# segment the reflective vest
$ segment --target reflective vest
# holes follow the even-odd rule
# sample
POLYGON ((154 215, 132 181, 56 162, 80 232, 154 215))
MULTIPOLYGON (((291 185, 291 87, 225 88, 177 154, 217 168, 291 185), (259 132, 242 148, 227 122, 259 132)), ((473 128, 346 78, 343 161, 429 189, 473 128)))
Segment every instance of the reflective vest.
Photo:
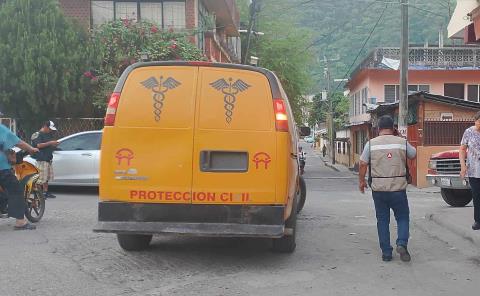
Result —
POLYGON ((371 183, 371 187, 373 191, 382 191, 386 192, 401 191, 406 189, 408 184, 407 185, 406 159, 407 155, 406 151, 407 147, 407 143, 405 139, 396 136, 388 135, 380 136, 370 140, 370 161, 371 183))

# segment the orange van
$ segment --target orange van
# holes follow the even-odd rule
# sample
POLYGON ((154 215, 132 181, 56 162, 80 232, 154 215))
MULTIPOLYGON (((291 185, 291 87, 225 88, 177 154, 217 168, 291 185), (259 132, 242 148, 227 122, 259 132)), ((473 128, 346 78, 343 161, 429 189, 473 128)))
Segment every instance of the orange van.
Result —
POLYGON ((299 195, 299 168, 297 156, 297 130, 287 97, 277 77, 270 71, 250 66, 201 62, 149 62, 135 64, 127 68, 119 80, 108 104, 102 140, 100 170, 100 199, 98 207, 98 224, 95 231, 116 233, 120 246, 126 250, 141 250, 148 246, 154 234, 173 233, 203 236, 243 237, 273 237, 273 250, 291 253, 295 248, 296 218, 299 195))

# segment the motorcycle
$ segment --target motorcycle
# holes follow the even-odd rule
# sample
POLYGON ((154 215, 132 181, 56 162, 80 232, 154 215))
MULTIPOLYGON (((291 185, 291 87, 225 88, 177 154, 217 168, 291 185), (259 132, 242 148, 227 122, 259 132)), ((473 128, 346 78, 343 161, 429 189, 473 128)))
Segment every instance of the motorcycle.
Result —
MULTIPOLYGON (((37 184, 39 177, 39 171, 37 167, 31 163, 23 160, 27 153, 22 151, 17 152, 13 150, 8 150, 6 153, 8 159, 12 166, 16 176, 20 183, 20 185, 23 189, 23 193, 26 205, 25 215, 28 220, 33 223, 39 222, 43 216, 45 211, 45 200, 42 188, 39 184, 37 184)), ((0 187, 0 199, 1 211, 6 213, 8 206, 8 197, 4 189, 0 187)))
POLYGON ((306 157, 304 152, 302 151, 300 151, 299 154, 300 173, 302 176, 304 173, 305 166, 306 162, 306 157))

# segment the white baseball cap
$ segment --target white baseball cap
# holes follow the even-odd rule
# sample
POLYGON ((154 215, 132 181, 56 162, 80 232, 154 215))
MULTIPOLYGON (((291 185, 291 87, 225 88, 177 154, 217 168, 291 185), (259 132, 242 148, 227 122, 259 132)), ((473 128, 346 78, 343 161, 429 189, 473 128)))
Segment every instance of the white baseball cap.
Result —
POLYGON ((48 124, 49 129, 56 131, 57 129, 55 126, 54 122, 53 121, 49 121, 49 126, 48 124))

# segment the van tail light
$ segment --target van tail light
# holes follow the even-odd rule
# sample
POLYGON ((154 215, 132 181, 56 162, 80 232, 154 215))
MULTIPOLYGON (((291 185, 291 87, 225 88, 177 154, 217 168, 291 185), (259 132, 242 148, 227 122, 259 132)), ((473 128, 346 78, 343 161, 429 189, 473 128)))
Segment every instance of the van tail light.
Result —
POLYGON ((286 106, 285 101, 282 99, 275 99, 273 100, 275 116, 276 130, 279 131, 284 132, 288 132, 289 129, 288 124, 288 118, 286 106))
POLYGON ((104 124, 106 126, 113 126, 115 122, 115 119, 117 110, 119 103, 120 97, 120 93, 115 93, 114 91, 111 96, 106 110, 106 114, 104 124))

